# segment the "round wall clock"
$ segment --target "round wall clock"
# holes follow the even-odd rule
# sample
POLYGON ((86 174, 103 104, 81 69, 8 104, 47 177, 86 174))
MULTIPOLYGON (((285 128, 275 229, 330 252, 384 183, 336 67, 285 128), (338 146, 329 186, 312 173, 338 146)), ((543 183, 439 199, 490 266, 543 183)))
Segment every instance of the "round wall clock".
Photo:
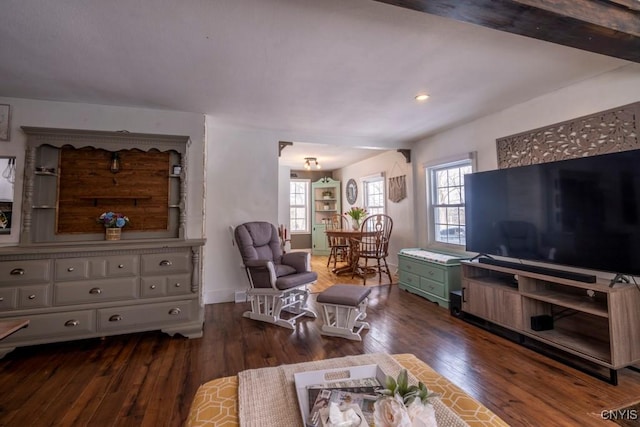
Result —
POLYGON ((356 203, 358 190, 356 181, 353 179, 349 179, 346 185, 346 196, 348 203, 352 205, 356 203))

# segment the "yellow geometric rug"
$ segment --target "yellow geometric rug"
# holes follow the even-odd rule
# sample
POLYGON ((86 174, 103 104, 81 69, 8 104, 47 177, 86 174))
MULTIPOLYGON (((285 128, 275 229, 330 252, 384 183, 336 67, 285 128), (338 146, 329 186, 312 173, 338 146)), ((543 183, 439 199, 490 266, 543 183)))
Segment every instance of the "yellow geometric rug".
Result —
MULTIPOLYGON (((440 394, 442 403, 446 405, 471 427, 501 427, 509 425, 491 411, 444 377, 440 375, 425 363, 411 354, 392 355, 396 361, 427 386, 431 390, 440 394)), ((233 376, 210 381, 200 386, 192 402, 186 425, 188 427, 204 426, 235 427, 239 425, 238 408, 238 376, 233 376)))

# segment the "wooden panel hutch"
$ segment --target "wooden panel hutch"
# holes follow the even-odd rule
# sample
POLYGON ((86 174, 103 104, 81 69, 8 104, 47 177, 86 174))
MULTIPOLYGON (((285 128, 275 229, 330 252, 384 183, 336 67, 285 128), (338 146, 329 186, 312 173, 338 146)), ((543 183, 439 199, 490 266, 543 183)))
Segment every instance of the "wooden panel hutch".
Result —
POLYGON ((190 338, 202 337, 204 319, 200 276, 202 239, 185 239, 186 159, 189 138, 184 136, 141 134, 137 133, 22 127, 28 137, 25 162, 21 236, 19 246, 0 248, 0 320, 30 319, 29 327, 18 331, 0 343, 0 357, 20 346, 152 330, 161 330, 171 335, 178 333, 190 338), (131 219, 122 234, 122 240, 106 241, 103 226, 95 221, 101 212, 120 211, 131 219), (117 157, 118 167, 114 169, 112 163, 117 157))

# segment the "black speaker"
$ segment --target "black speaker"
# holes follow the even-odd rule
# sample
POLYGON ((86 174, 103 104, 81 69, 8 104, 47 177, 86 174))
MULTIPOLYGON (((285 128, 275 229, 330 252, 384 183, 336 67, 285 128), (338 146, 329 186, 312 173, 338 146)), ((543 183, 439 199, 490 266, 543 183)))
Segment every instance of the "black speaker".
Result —
POLYGON ((458 318, 463 318, 462 305, 462 291, 456 290, 458 291, 451 291, 449 297, 450 297, 449 306, 451 315, 458 318))
POLYGON ((549 330, 553 329, 554 325, 552 316, 548 315, 539 315, 535 316, 531 316, 531 329, 535 331, 540 331, 549 330))

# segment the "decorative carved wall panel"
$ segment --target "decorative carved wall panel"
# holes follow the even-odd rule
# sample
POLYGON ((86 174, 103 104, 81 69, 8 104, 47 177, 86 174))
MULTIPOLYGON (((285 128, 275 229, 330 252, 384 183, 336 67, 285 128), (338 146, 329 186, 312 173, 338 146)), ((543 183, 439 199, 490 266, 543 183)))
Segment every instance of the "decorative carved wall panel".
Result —
POLYGON ((496 140, 497 147, 498 165, 500 169, 505 168, 563 160, 574 158, 636 149, 640 148, 640 102, 597 113, 514 135, 501 138, 496 140))

